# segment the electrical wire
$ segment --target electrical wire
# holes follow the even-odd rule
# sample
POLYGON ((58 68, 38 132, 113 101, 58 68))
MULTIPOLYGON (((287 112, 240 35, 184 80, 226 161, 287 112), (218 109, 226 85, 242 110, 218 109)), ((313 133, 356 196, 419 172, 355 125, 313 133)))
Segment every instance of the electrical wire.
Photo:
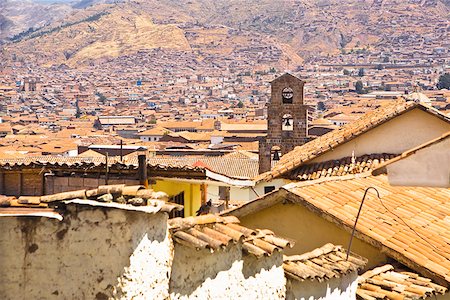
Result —
POLYGON ((378 190, 374 187, 368 187, 365 191, 360 205, 352 231, 348 247, 346 260, 348 260, 352 243, 353 238, 355 233, 357 223, 364 203, 365 198, 369 189, 373 189, 377 192, 377 197, 384 208, 385 210, 395 216, 394 220, 399 221, 400 221, 416 235, 422 240, 426 242, 429 245, 440 255, 444 257, 445 257, 439 249, 438 249, 426 239, 420 235, 417 231, 408 224, 402 218, 387 207, 383 202, 379 194, 378 190))
POLYGON ((380 197, 378 197, 379 200, 381 204, 386 210, 397 218, 406 226, 412 231, 421 239, 431 246, 435 251, 440 252, 438 249, 427 240, 421 236, 418 232, 409 225, 398 215, 389 209, 382 201, 380 197))

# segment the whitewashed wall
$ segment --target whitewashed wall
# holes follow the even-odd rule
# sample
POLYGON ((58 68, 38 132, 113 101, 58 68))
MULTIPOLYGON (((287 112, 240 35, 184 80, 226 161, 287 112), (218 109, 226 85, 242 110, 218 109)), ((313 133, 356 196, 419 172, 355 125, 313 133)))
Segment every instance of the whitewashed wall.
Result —
POLYGON ((250 255, 243 255, 241 246, 232 243, 225 249, 212 253, 208 250, 197 251, 182 245, 175 244, 174 251, 174 258, 170 282, 170 293, 171 299, 285 299, 285 279, 282 267, 282 257, 281 253, 275 253, 271 256, 258 259, 250 255))
POLYGON ((289 279, 287 281, 286 299, 291 300, 352 300, 356 299, 357 279, 358 276, 356 272, 351 273, 339 278, 335 278, 321 282, 317 280, 310 280, 300 281, 289 279))
POLYGON ((168 295, 169 274, 172 261, 171 242, 168 237, 167 215, 162 213, 152 214, 115 209, 105 209, 70 205, 63 221, 41 217, 0 217, 1 234, 0 239, 0 252, 2 256, 0 260, 0 299, 94 299, 101 300, 110 298, 123 299, 166 299, 168 295))

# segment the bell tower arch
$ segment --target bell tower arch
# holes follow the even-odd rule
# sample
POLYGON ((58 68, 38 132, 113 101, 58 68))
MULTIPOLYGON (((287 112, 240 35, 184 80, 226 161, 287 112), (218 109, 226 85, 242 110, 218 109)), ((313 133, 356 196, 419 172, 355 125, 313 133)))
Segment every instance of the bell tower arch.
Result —
POLYGON ((286 73, 271 82, 271 98, 267 108, 268 115, 267 118, 268 124, 267 135, 259 143, 259 172, 262 173, 270 170, 273 159, 277 159, 281 156, 294 149, 294 147, 304 144, 307 140, 307 115, 308 107, 304 103, 304 81, 290 74, 286 73), (279 153, 274 153, 273 149, 279 149, 279 153))

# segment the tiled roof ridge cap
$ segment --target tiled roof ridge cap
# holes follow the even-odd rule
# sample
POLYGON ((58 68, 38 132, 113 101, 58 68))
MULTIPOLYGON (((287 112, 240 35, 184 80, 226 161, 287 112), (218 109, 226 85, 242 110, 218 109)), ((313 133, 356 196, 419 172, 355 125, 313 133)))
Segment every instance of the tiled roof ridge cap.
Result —
POLYGON ((280 188, 281 189, 289 190, 295 188, 299 188, 312 185, 319 184, 326 182, 335 181, 343 181, 361 178, 364 178, 372 176, 370 171, 369 171, 361 173, 344 175, 345 176, 338 176, 324 177, 314 180, 305 181, 293 182, 285 185, 280 188))
POLYGON ((194 216, 183 218, 173 218, 168 221, 169 225, 169 229, 173 231, 185 230, 193 227, 197 225, 204 225, 220 223, 223 224, 236 223, 240 223, 239 219, 234 216, 222 216, 210 214, 206 214, 208 215, 194 216))
POLYGON ((305 261, 324 255, 328 254, 332 252, 341 251, 343 250, 343 246, 339 245, 335 245, 331 243, 328 243, 323 246, 319 248, 317 248, 309 252, 304 253, 299 255, 283 256, 283 261, 287 262, 288 261, 305 261))

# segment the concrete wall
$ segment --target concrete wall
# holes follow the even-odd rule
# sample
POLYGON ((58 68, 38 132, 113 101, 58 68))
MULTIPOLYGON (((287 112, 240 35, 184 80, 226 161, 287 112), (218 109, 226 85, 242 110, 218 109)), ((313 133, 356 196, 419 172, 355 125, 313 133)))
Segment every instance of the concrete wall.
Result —
POLYGON ((243 255, 240 244, 230 243, 227 248, 212 253, 208 250, 202 250, 198 251, 179 244, 175 244, 174 251, 174 258, 170 281, 170 295, 172 299, 285 299, 285 279, 282 267, 282 253, 275 253, 271 256, 258 259, 252 255, 243 255))
MULTIPOLYGON (((292 255, 299 254, 311 251, 316 248, 320 247, 327 243, 331 243, 347 247, 350 237, 349 233, 305 208, 304 206, 297 204, 281 204, 281 203, 247 216, 240 217, 241 225, 252 228, 266 228, 272 230, 279 236, 293 239, 296 242, 293 248, 286 248, 284 251, 286 255, 292 255)), ((377 249, 371 245, 355 237, 352 244, 352 251, 369 259, 366 270, 387 262, 387 257, 377 249)))
POLYGON ((447 139, 423 149, 419 150, 415 153, 399 161, 393 163, 387 166, 389 184, 393 185, 414 186, 450 187, 450 136, 447 139))
POLYGON ((398 154, 438 137, 442 135, 450 130, 450 124, 428 113, 416 108, 377 127, 354 139, 318 157, 310 162, 320 162, 352 156, 352 151, 357 156, 374 153, 391 153, 398 154))
POLYGON ((334 278, 320 282, 317 280, 311 280, 301 281, 288 279, 287 282, 286 300, 340 300, 349 300, 356 299, 357 279, 358 276, 356 271, 338 278, 334 278))
POLYGON ((101 300, 110 298, 131 299, 165 299, 168 295, 169 278, 172 252, 171 242, 168 237, 167 215, 162 213, 150 214, 114 209, 95 208, 84 206, 69 205, 63 221, 41 217, 0 217, 0 226, 2 232, 0 239, 0 252, 2 256, 0 263, 0 299, 96 299, 101 300))

